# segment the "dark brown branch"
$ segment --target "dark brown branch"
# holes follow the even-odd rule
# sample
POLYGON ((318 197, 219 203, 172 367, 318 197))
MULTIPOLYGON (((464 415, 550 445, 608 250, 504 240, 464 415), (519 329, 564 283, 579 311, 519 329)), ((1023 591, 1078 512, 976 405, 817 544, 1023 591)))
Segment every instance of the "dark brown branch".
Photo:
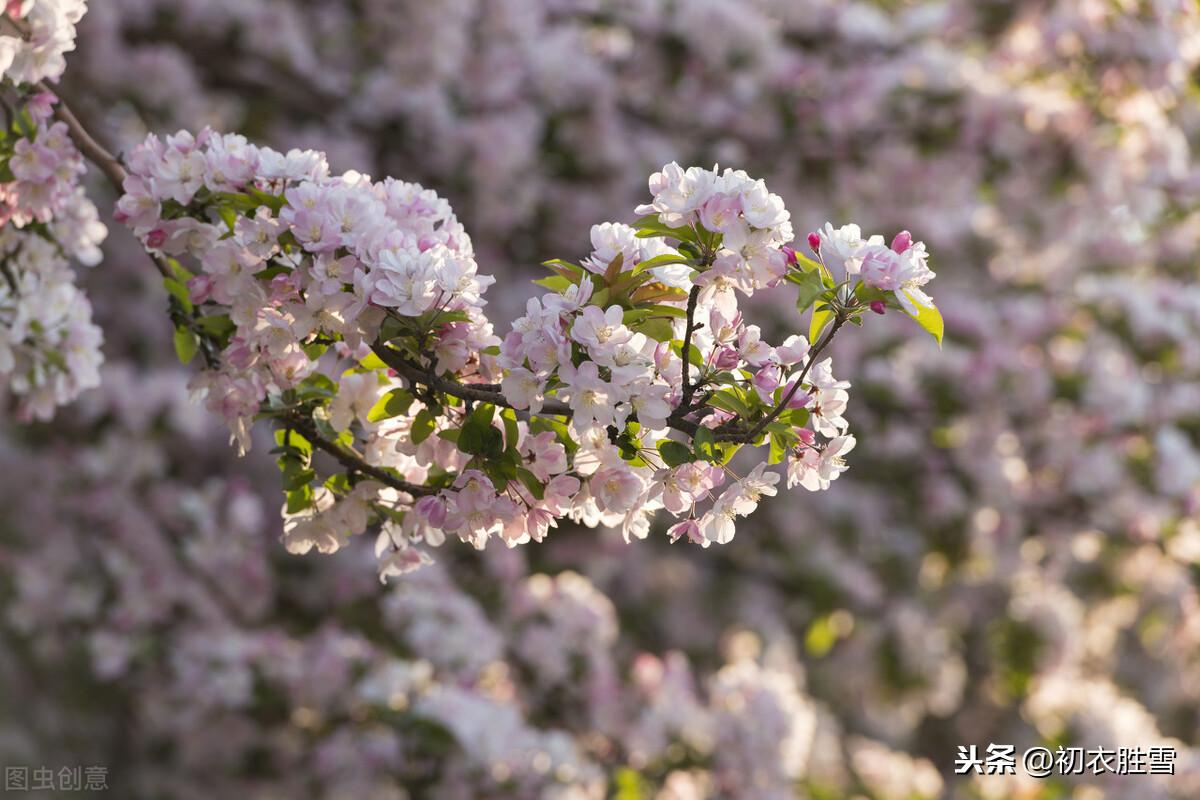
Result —
POLYGON ((699 293, 702 288, 698 285, 694 285, 690 291, 686 309, 686 322, 682 350, 683 365, 682 370, 682 397, 680 407, 686 409, 690 409, 691 403, 695 388, 690 379, 690 354, 691 340, 693 333, 698 327, 695 323, 695 316, 699 293))
MULTIPOLYGON (((127 175, 126 171, 117 158, 97 142, 85 128, 64 101, 60 98, 55 107, 55 116, 67 126, 73 141, 82 154, 97 167, 119 194, 124 193, 124 181, 127 175)), ((55 91, 43 83, 38 86, 43 91, 53 93, 55 91)))
MULTIPOLYGON (((98 142, 86 129, 63 100, 59 98, 55 108, 55 116, 67 126, 70 137, 83 156, 93 163, 111 184, 118 195, 124 194, 124 181, 128 173, 118 159, 98 142)), ((147 252, 159 273, 164 277, 169 277, 171 272, 165 260, 160 256, 147 252)), ((42 83, 37 86, 42 91, 54 93, 53 89, 42 83)))
POLYGON ((807 362, 790 389, 777 405, 771 413, 752 428, 748 435, 750 440, 754 439, 781 414, 795 395, 820 354, 829 344, 848 318, 839 310, 827 335, 813 349, 809 354, 807 362))
POLYGON ((288 418, 288 424, 307 439, 317 448, 330 455, 348 470, 377 480, 394 489, 416 496, 432 495, 438 492, 437 488, 412 483, 399 479, 387 471, 371 465, 355 452, 323 437, 311 420, 298 415, 294 415, 288 418))
MULTIPOLYGON (((515 408, 496 386, 466 384, 432 375, 429 371, 408 361, 397 351, 381 343, 377 343, 371 347, 373 352, 389 367, 409 381, 460 399, 488 403, 507 408, 515 408)), ((573 413, 572 409, 564 403, 553 401, 545 403, 538 415, 571 417, 573 413)))

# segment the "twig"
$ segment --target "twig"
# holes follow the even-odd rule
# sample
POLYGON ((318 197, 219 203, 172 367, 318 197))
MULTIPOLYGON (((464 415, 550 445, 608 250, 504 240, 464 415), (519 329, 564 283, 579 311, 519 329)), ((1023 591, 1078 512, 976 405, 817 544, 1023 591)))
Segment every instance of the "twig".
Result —
MULTIPOLYGON (((508 408, 515 408, 494 385, 480 385, 466 384, 432 375, 430 371, 409 362, 397 351, 381 343, 377 343, 372 346, 372 350, 385 364, 410 381, 423 385, 440 392, 464 400, 489 403, 508 408)), ((564 403, 553 401, 544 404, 538 415, 571 417, 573 413, 572 409, 564 403)))
POLYGON ((416 496, 434 495, 440 490, 438 488, 415 484, 397 478, 386 471, 368 463, 356 453, 324 438, 319 432, 311 420, 297 415, 288 418, 289 425, 311 442, 314 446, 330 455, 347 469, 375 479, 394 489, 416 496))
MULTIPOLYGON (((76 146, 85 157, 98 167, 119 194, 124 192, 124 181, 128 174, 117 158, 95 140, 83 126, 66 103, 60 97, 54 111, 56 117, 66 125, 76 146)), ((43 82, 37 86, 42 91, 58 95, 43 82)))
POLYGON ((691 402, 695 389, 690 380, 690 351, 692 334, 697 327, 694 321, 698 298, 701 289, 700 285, 694 285, 689 293, 686 312, 686 323, 682 349, 683 366, 682 373, 682 392, 681 407, 690 410, 691 402))
POLYGON ((755 439, 760 433, 780 415, 795 395, 820 354, 829 344, 847 319, 840 311, 835 319, 831 328, 828 333, 822 340, 809 354, 808 360, 801 372, 790 389, 777 405, 771 413, 752 428, 748 435, 751 440, 755 439))

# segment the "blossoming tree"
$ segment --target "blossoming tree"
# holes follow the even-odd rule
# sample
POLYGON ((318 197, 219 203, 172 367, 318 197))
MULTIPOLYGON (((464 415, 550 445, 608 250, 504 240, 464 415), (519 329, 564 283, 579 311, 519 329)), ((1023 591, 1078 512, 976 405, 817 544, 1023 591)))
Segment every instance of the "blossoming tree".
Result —
MULTIPOLYGON (((164 287, 132 236, 108 236, 103 269, 76 271, 105 335, 102 383, 44 425, 0 418, 0 425, 0 758, 5 765, 107 763, 110 788, 121 797, 321 797, 782 798, 1197 798, 1199 456, 1200 298, 1195 279, 1200 11, 1193 2, 712 0, 370 0, 109 0, 90 4, 66 73, 53 87, 99 140, 129 155, 149 131, 237 130, 263 145, 320 149, 333 167, 416 179, 450 199, 492 284, 486 309, 502 335, 528 301, 524 270, 552 253, 584 266, 590 224, 646 201, 645 176, 666 162, 735 164, 769 179, 801 233, 851 212, 869 230, 917 229, 942 262, 936 294, 947 315, 944 351, 912 332, 906 314, 889 312, 859 331, 846 326, 823 356, 854 367, 854 467, 828 492, 763 503, 731 548, 683 548, 658 535, 628 548, 618 535, 560 530, 536 547, 443 547, 435 564, 381 587, 364 537, 329 557, 293 558, 278 543, 278 481, 267 422, 245 459, 226 446, 218 418, 185 401, 200 358, 179 366, 163 319, 164 287), (958 775, 956 746, 991 742, 1072 752, 1154 747, 1175 755, 1174 774, 958 775)), ((789 288, 743 306, 771 342, 809 331, 789 288)), ((747 446, 731 467, 742 475, 757 464, 747 446)), ((90 197, 111 195, 90 169, 90 197)))
POLYGON ((793 228, 781 198, 743 171, 666 166, 648 181, 652 197, 633 224, 605 223, 591 228, 593 253, 580 264, 548 260, 549 277, 507 334, 499 337, 484 312, 491 277, 479 273, 470 239, 446 202, 420 185, 350 173, 333 176, 321 152, 259 148, 237 134, 151 136, 122 163, 99 146, 43 82, 60 76, 84 3, 11 3, 5 15, 11 124, 7 133, 9 261, 3 374, 28 414, 44 417, 96 382, 100 337, 72 280, 67 257, 92 259, 101 230, 77 182, 86 154, 123 193, 115 217, 131 228, 164 276, 178 357, 202 362, 193 386, 227 423, 241 452, 248 450, 255 420, 273 424, 284 490, 284 542, 291 552, 333 552, 375 523, 381 578, 417 568, 449 532, 480 549, 495 535, 511 546, 543 539, 560 518, 621 528, 626 539, 647 537, 654 512, 663 510, 676 519, 669 536, 707 546, 732 541, 736 522, 777 491, 779 464, 790 487, 823 490, 842 473, 855 442, 844 416, 850 383, 834 377, 825 349, 846 324, 862 325, 865 312, 903 311, 941 341, 942 318, 923 288, 933 277, 925 246, 903 231, 889 245, 851 224, 807 236, 812 258, 791 247, 793 228), (743 316, 739 299, 790 285, 797 292, 796 312, 809 318, 807 331, 772 347, 743 316), (739 476, 729 462, 742 446, 756 450, 751 470, 739 476))

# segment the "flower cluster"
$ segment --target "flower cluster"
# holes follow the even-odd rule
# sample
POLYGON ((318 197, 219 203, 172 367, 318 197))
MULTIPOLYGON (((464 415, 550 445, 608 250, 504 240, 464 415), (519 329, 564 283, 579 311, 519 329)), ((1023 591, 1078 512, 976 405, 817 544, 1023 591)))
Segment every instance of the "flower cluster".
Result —
MULTIPOLYGON (((880 281, 836 283, 829 268, 785 246, 794 237, 784 202, 742 171, 667 166, 649 180, 653 197, 635 226, 607 223, 592 228, 593 253, 581 264, 546 262, 553 273, 501 343, 483 313, 485 291, 494 279, 478 275, 470 241, 445 202, 421 186, 351 174, 331 176, 322 155, 311 151, 281 153, 208 131, 149 138, 132 152, 118 215, 152 252, 169 258, 177 347, 185 361, 202 349, 208 366, 194 382, 246 450, 254 417, 275 417, 287 494, 285 540, 290 550, 333 552, 373 522, 383 523, 377 545, 381 576, 400 574, 429 560, 410 544, 439 545, 449 533, 481 549, 495 535, 510 546, 543 539, 560 518, 621 528, 626 539, 647 537, 654 512, 664 509, 679 519, 670 536, 708 545, 732 540, 736 518, 750 514, 781 478, 760 462, 742 479, 728 464, 741 445, 771 444, 769 464, 787 462, 788 484, 823 490, 846 467, 842 456, 855 445, 844 416, 849 388, 802 335, 772 347, 742 317, 737 298, 792 282, 800 286, 800 312, 815 304, 812 336, 833 319, 827 338, 867 309, 854 292, 886 289, 880 281), (333 454, 350 475, 319 478, 313 449, 333 454), (186 255, 200 266, 194 275, 176 259, 186 255)), ((919 243, 891 253, 909 260, 925 249, 919 243)))
MULTIPOLYGON (((335 338, 338 344, 329 361, 359 356, 389 317, 427 318, 440 332, 429 344, 436 369, 458 373, 488 373, 490 363, 478 354, 495 343, 482 312, 482 293, 492 279, 478 277, 469 239, 443 199, 417 185, 390 179, 377 183, 355 172, 332 178, 321 153, 294 150, 286 154, 250 145, 243 137, 205 132, 196 137, 184 132, 161 140, 154 136, 130 154, 126 192, 117 205, 117 218, 130 226, 150 251, 173 258, 191 255, 201 268, 195 276, 173 261, 176 276, 169 281, 178 315, 177 342, 190 357, 202 343, 211 368, 197 379, 197 388, 206 391, 209 407, 227 420, 243 451, 249 447, 249 422, 269 397, 294 392, 321 369, 320 359, 335 338), (200 315, 195 308, 206 304, 221 307, 225 313, 200 315)), ((345 430, 351 407, 364 417, 384 386, 352 375, 330 413, 336 430, 345 430)))
POLYGON ((6 0, 0 27, 0 76, 18 84, 35 84, 44 80, 57 81, 65 69, 65 53, 74 50, 77 24, 87 11, 87 0, 6 0))
POLYGON ((82 158, 72 143, 63 124, 49 122, 55 99, 45 93, 33 96, 10 129, 0 136, 0 162, 9 179, 0 185, 0 384, 19 399, 19 412, 23 418, 49 419, 57 407, 75 399, 82 391, 99 384, 101 330, 92 323, 90 302, 76 285, 71 259, 92 266, 100 260, 99 244, 107 234, 95 208, 77 181, 84 170, 82 158))

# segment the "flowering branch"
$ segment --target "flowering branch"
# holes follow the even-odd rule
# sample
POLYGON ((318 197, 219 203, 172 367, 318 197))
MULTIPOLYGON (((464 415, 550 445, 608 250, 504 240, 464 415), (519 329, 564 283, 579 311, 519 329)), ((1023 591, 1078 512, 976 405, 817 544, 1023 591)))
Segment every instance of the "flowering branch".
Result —
MULTIPOLYGON (((376 342, 371 346, 372 351, 390 368, 414 384, 421 385, 450 396, 465 400, 490 403, 507 408, 516 408, 503 395, 501 386, 493 384, 466 384, 440 377, 408 361, 397 351, 380 342, 376 342)), ((549 416, 571 417, 573 412, 570 407, 562 403, 550 402, 544 403, 539 413, 549 416)))
POLYGON ((776 420, 790 404, 800 387, 803 383, 816 359, 828 346, 849 317, 839 310, 835 317, 834 322, 825 336, 813 349, 808 359, 800 373, 792 383, 790 388, 787 392, 779 401, 771 412, 754 426, 746 435, 748 441, 753 441, 772 423, 776 420))
POLYGON ((645 537, 657 510, 678 518, 670 533, 706 546, 732 540, 735 519, 750 514, 781 478, 767 467, 786 465, 787 485, 823 490, 847 467, 843 457, 855 444, 844 417, 850 383, 834 378, 825 350, 848 320, 861 325, 864 309, 901 309, 940 337, 940 316, 920 287, 932 279, 923 245, 902 234, 888 247, 848 226, 808 237, 816 262, 791 250, 792 226, 782 200, 746 173, 666 166, 649 181, 653 201, 638 208, 636 224, 605 223, 592 228, 593 253, 580 263, 549 260, 543 290, 502 338, 484 313, 490 277, 479 273, 469 237, 444 199, 416 184, 331 175, 322 153, 281 153, 209 131, 148 138, 122 162, 97 142, 65 104, 45 92, 20 91, 27 114, 14 129, 37 128, 9 157, 15 177, 40 177, 56 131, 70 158, 87 157, 122 194, 114 216, 134 231, 164 277, 178 356, 186 363, 202 353, 204 365, 191 383, 245 451, 255 419, 273 419, 285 498, 284 542, 292 552, 333 551, 374 523, 382 578, 417 567, 448 532, 479 548, 496 535, 510 546, 543 539, 560 519, 619 527, 627 539, 645 537), (810 332, 773 347, 742 317, 738 298, 796 284, 798 314, 811 313, 810 332), (719 492, 741 447, 763 447, 752 470, 719 492), (321 475, 314 451, 330 455, 344 472, 321 475))
POLYGON ((317 448, 330 455, 350 472, 375 479, 394 489, 415 496, 421 496, 435 494, 437 490, 430 487, 411 483, 400 479, 386 471, 370 464, 350 448, 344 447, 323 437, 310 419, 297 415, 287 417, 287 426, 299 432, 317 448))

